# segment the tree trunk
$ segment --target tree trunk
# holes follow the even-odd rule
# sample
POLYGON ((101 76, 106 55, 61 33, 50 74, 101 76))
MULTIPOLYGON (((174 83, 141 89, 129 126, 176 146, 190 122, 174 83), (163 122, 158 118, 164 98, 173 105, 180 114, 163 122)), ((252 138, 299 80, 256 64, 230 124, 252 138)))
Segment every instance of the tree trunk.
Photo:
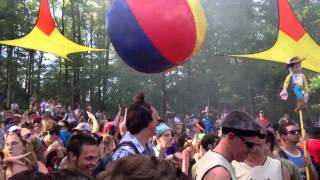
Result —
POLYGON ((253 118, 254 116, 254 109, 252 101, 252 97, 250 89, 251 90, 250 82, 249 84, 248 82, 247 89, 247 93, 249 106, 250 114, 253 118))
MULTIPOLYGON (((85 105, 86 101, 86 92, 83 85, 82 87, 79 82, 83 82, 83 78, 82 76, 84 75, 85 69, 83 69, 84 65, 83 62, 84 62, 81 54, 78 54, 77 57, 76 70, 77 70, 76 83, 76 94, 75 98, 84 105, 85 105)), ((76 42, 79 44, 82 44, 81 27, 82 17, 80 11, 79 3, 78 2, 76 8, 77 26, 77 33, 78 37, 76 42)))
POLYGON ((2 60, 2 51, 3 47, 4 46, 0 45, 0 60, 2 60))
MULTIPOLYGON (((65 18, 64 20, 65 12, 65 1, 67 0, 63 0, 62 4, 62 8, 61 12, 62 10, 61 14, 62 12, 61 21, 61 32, 64 36, 65 32, 65 18)), ((64 61, 64 72, 65 70, 64 74, 65 78, 66 86, 69 86, 69 70, 68 72, 69 65, 69 61, 64 61)), ((72 6, 73 9, 73 3, 71 0, 72 6)))
POLYGON ((35 53, 32 49, 30 52, 29 50, 29 57, 28 72, 28 76, 27 93, 28 97, 31 97, 32 96, 33 84, 32 79, 33 81, 33 72, 34 68, 33 66, 35 65, 33 65, 35 53))
MULTIPOLYGON (((108 81, 108 76, 109 76, 108 72, 104 71, 103 77, 102 80, 102 102, 101 106, 103 110, 104 109, 106 108, 104 104, 104 102, 106 102, 107 93, 108 81)), ((104 64, 104 68, 107 69, 108 69, 108 63, 110 59, 110 52, 108 51, 105 52, 105 58, 103 58, 107 60, 103 62, 105 62, 104 64)), ((108 39, 103 42, 106 42, 105 47, 106 49, 110 49, 111 43, 109 37, 108 39)))
POLYGON ((161 110, 162 117, 165 117, 167 109, 166 110, 167 104, 167 97, 166 82, 166 73, 162 73, 161 84, 162 99, 161 110))
POLYGON ((30 74, 29 69, 30 56, 29 54, 25 67, 26 65, 25 78, 25 89, 24 87, 25 94, 28 94, 28 91, 29 87, 28 89, 29 81, 29 72, 30 74))
POLYGON ((6 92, 7 96, 6 107, 9 108, 10 108, 10 106, 12 102, 12 96, 13 82, 12 77, 13 71, 12 73, 13 67, 12 63, 13 51, 13 47, 7 47, 7 94, 6 92))
MULTIPOLYGON (((79 70, 77 67, 77 66, 79 59, 75 59, 77 60, 73 62, 73 74, 72 91, 72 104, 80 103, 80 98, 79 87, 78 82, 79 84, 79 70)), ((77 42, 81 41, 76 37, 80 37, 76 34, 75 9, 74 1, 70 0, 71 5, 72 23, 72 28, 73 40, 77 42)), ((79 21, 78 23, 80 23, 79 21)))
POLYGON ((37 85, 35 91, 37 100, 39 100, 40 95, 41 83, 41 74, 42 64, 43 58, 43 54, 41 51, 40 56, 40 57, 37 63, 37 85))

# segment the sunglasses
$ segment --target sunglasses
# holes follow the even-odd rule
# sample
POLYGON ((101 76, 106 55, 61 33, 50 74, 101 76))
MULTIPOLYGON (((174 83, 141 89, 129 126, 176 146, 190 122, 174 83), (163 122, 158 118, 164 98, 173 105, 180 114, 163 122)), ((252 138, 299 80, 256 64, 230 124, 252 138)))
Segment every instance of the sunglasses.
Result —
POLYGON ((290 134, 295 135, 300 135, 300 130, 292 130, 287 132, 290 134))
POLYGON ((247 147, 249 149, 253 148, 256 144, 252 142, 245 140, 243 137, 239 136, 238 136, 243 142, 247 147))

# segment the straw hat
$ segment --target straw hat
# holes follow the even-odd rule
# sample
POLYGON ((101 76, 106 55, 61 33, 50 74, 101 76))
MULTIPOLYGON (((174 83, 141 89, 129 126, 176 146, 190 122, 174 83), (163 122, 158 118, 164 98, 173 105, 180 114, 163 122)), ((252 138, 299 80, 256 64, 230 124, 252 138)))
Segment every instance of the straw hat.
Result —
POLYGON ((288 65, 300 62, 304 60, 305 60, 305 58, 301 58, 297 56, 290 58, 287 63, 287 65, 288 65))

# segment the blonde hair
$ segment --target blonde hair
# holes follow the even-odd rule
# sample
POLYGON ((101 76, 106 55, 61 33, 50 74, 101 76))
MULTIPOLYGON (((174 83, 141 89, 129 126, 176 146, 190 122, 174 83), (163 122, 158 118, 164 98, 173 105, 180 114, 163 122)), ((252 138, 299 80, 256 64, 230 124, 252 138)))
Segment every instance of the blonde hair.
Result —
POLYGON ((46 120, 47 121, 42 121, 41 134, 43 135, 47 135, 50 129, 52 129, 52 128, 54 125, 54 123, 50 122, 46 120))
MULTIPOLYGON (((37 162, 37 158, 35 152, 34 152, 32 143, 25 140, 22 137, 19 133, 15 134, 16 133, 11 133, 6 137, 14 135, 18 137, 18 138, 21 142, 23 145, 25 149, 22 155, 27 153, 31 153, 22 159, 22 161, 30 170, 37 162)), ((7 158, 9 157, 7 146, 5 145, 4 149, 3 151, 6 159, 7 158)), ((10 165, 6 172, 8 176, 8 177, 12 175, 13 175, 12 168, 11 170, 10 165)), ((7 137, 5 140, 5 144, 6 144, 7 141, 7 137)))
POLYGON ((105 153, 107 154, 112 152, 116 146, 115 140, 113 136, 108 134, 105 134, 103 137, 103 142, 105 146, 104 149, 104 153, 105 153), (111 143, 113 143, 113 149, 108 149, 111 147, 109 146, 111 143), (107 148, 108 152, 105 152, 107 148))

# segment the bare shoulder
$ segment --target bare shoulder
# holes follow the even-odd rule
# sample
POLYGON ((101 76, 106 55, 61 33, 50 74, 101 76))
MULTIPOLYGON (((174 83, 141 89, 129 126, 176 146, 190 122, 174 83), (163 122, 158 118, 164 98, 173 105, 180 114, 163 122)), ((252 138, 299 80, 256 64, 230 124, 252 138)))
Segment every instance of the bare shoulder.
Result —
POLYGON ((189 152, 185 149, 184 149, 181 154, 183 155, 181 156, 189 156, 189 152))
POLYGON ((231 178, 228 171, 223 167, 221 166, 217 166, 219 167, 216 167, 208 171, 206 175, 204 176, 203 180, 231 180, 231 178))
POLYGON ((39 170, 38 168, 39 172, 46 174, 48 173, 48 169, 47 168, 42 162, 38 161, 37 162, 38 166, 39 170))

